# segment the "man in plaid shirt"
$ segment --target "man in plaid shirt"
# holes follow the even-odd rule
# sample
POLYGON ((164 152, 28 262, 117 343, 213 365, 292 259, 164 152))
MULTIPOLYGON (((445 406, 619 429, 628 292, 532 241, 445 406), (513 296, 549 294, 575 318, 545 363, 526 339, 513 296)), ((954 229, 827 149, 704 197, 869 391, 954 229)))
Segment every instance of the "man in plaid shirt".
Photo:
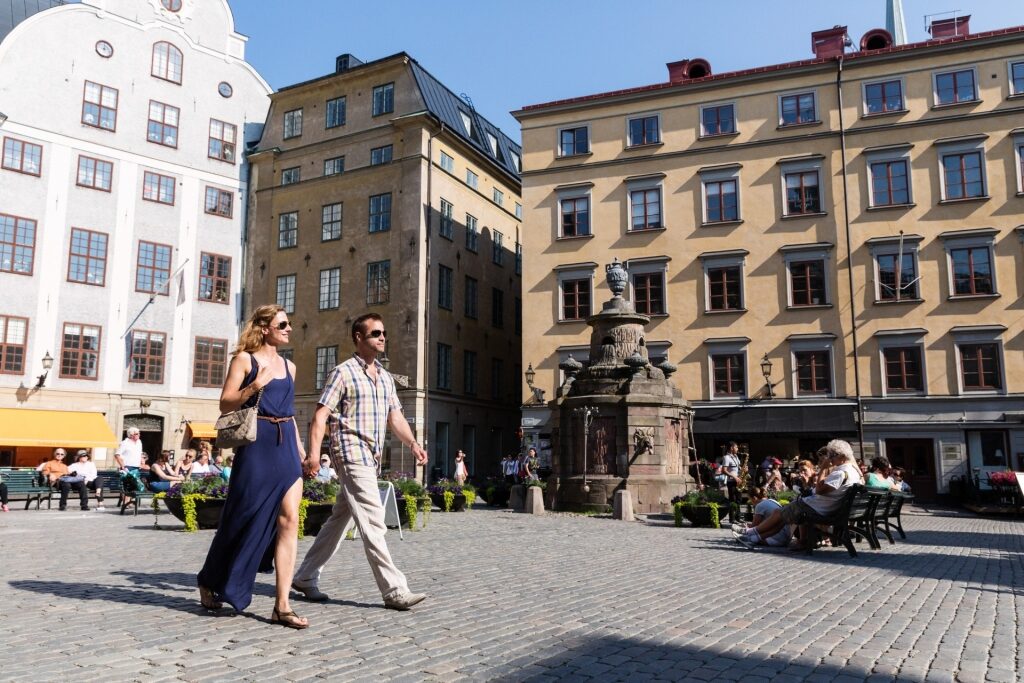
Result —
POLYGON ((321 529, 294 577, 292 587, 313 601, 325 601, 329 597, 318 588, 318 581, 323 567, 337 550, 347 528, 353 523, 359 530, 371 568, 387 608, 406 610, 425 599, 425 594, 410 593, 405 576, 394 564, 385 541, 385 513, 378 494, 377 478, 385 435, 389 427, 397 438, 412 450, 418 464, 425 464, 428 457, 404 417, 393 378, 376 359, 384 350, 387 336, 379 314, 371 313, 357 317, 352 326, 352 337, 356 347, 353 357, 336 366, 327 377, 311 426, 306 468, 314 477, 319 467, 319 455, 325 432, 329 428, 331 459, 340 479, 341 487, 331 516, 321 529))

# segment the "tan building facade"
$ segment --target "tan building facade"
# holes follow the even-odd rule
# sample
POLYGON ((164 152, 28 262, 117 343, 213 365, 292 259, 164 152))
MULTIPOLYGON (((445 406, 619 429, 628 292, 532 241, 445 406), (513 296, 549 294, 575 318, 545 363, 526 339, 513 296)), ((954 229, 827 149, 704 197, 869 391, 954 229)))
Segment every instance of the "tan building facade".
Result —
MULTIPOLYGON (((584 361, 588 317, 606 297, 602 266, 616 256, 627 263, 636 307, 654 318, 648 330, 650 354, 678 364, 677 383, 693 406, 697 457, 714 459, 729 439, 749 446, 751 458, 803 456, 837 435, 863 444, 865 458, 881 453, 908 470, 909 481, 924 500, 948 491, 951 478, 1024 465, 1024 323, 1015 312, 1021 305, 1024 127, 1024 27, 970 34, 969 17, 934 23, 932 41, 896 47, 883 29, 867 33, 856 52, 844 51, 845 27, 814 33, 814 59, 718 75, 702 58, 671 64, 667 83, 529 107, 515 113, 523 127, 525 223, 529 231, 524 268, 526 346, 523 361, 537 371, 535 386, 550 393, 563 380, 558 365, 572 353, 584 361)), ((527 425, 543 433, 544 409, 527 410, 527 425)))
MULTIPOLYGON (((403 406, 421 441, 428 444, 434 476, 453 474, 455 451, 465 450, 472 474, 489 474, 506 450, 519 448, 515 439, 520 398, 520 213, 519 147, 404 53, 364 64, 350 55, 339 56, 335 73, 276 92, 262 141, 251 155, 254 188, 247 241, 246 295, 249 306, 274 301, 288 309, 294 325, 292 357, 297 365, 296 409, 301 429, 310 422, 326 373, 352 354, 351 321, 366 311, 382 315, 388 333, 387 364, 399 381, 403 406)), ((386 454, 385 468, 412 471, 412 454, 398 445, 386 454)))

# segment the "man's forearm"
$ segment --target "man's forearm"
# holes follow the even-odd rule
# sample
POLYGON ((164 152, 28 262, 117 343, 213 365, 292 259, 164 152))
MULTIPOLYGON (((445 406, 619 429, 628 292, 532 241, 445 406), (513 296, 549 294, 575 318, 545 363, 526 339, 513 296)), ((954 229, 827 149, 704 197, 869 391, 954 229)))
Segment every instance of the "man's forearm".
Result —
POLYGON ((326 431, 324 423, 319 420, 314 418, 311 422, 309 436, 309 447, 307 453, 307 458, 316 458, 318 462, 322 446, 322 442, 326 431))
POLYGON ((394 410, 389 414, 389 422, 391 429, 394 434, 402 443, 411 448, 416 442, 415 436, 408 422, 400 411, 394 410))

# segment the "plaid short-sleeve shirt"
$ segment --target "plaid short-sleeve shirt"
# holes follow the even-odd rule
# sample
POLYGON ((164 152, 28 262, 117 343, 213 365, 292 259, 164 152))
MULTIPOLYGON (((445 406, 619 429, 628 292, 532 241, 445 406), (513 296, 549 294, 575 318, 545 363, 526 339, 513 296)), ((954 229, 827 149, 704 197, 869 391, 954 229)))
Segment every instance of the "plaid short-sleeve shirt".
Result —
POLYGON ((377 374, 376 383, 367 373, 368 364, 357 355, 336 366, 328 375, 318 403, 332 409, 328 424, 331 456, 334 461, 378 467, 381 458, 387 429, 388 416, 391 410, 402 410, 393 378, 377 360, 373 361, 377 374))

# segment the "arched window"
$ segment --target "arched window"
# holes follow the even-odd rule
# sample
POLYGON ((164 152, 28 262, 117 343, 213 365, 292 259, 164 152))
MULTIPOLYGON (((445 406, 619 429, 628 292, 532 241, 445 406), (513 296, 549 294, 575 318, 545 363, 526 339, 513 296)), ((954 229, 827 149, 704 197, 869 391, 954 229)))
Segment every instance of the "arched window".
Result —
POLYGON ((173 45, 167 42, 158 42, 153 45, 152 68, 151 75, 158 78, 180 84, 182 80, 182 72, 183 56, 181 51, 173 45))

